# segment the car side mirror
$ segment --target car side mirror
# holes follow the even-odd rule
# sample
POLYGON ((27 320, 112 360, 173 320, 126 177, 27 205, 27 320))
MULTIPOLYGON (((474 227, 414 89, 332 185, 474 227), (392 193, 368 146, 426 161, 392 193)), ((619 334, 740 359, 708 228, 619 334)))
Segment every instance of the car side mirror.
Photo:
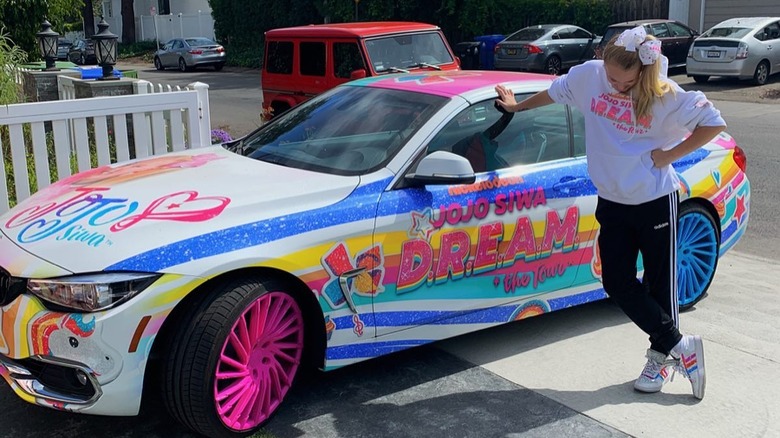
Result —
POLYGON ((427 185, 472 184, 476 178, 470 162, 466 158, 451 152, 443 151, 435 151, 422 159, 419 163, 415 173, 406 175, 405 179, 413 185, 421 186, 427 185))
POLYGON ((367 75, 367 73, 365 69, 356 69, 358 70, 353 70, 350 74, 350 79, 353 80, 365 78, 367 75))

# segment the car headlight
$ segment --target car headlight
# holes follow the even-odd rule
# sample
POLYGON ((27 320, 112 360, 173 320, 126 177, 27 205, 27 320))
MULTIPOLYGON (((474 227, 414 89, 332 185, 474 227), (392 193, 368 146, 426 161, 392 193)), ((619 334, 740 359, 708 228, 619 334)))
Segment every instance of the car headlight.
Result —
POLYGON ((131 298, 153 283, 161 274, 137 273, 96 273, 49 279, 29 279, 27 283, 27 291, 46 301, 72 309, 80 311, 93 312, 107 309, 131 298))

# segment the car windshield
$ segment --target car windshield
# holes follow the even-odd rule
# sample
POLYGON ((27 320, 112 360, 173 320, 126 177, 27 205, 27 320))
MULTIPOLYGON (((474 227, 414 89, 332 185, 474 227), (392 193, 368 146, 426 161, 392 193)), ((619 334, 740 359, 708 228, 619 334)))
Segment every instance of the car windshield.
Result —
POLYGON ((550 30, 543 28, 528 28, 522 29, 513 34, 506 38, 506 41, 534 41, 540 38, 546 34, 550 30))
POLYGON ((188 38, 184 41, 190 46, 196 47, 201 46, 205 46, 214 45, 218 44, 213 41, 206 38, 188 38))
POLYGON ((749 34, 753 30, 752 28, 738 27, 718 27, 707 30, 701 37, 720 37, 737 38, 741 38, 749 34))
POLYGON ((426 65, 433 65, 444 64, 453 62, 453 58, 440 34, 436 32, 384 37, 367 40, 365 44, 368 53, 369 61, 374 68, 376 72, 397 72, 403 69, 419 67, 426 65))
POLYGON ((229 149, 248 157, 289 167, 339 175, 360 175, 376 170, 388 162, 425 121, 447 101, 445 97, 395 90, 354 86, 341 86, 320 95, 275 118, 268 124, 241 141, 228 145, 229 149))

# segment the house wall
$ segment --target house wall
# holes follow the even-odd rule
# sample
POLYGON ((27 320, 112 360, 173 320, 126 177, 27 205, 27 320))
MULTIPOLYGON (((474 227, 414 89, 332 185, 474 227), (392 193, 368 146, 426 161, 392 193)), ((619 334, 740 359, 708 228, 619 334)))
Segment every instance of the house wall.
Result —
MULTIPOLYGON (((169 0, 170 14, 160 15, 159 0, 134 0, 136 35, 138 41, 148 40, 164 42, 171 38, 185 36, 202 36, 215 39, 214 24, 208 0, 169 0), (154 8, 155 16, 152 15, 152 6, 154 8)), ((103 0, 103 11, 105 19, 111 32, 121 37, 122 33, 121 0, 103 0)))
POLYGON ((733 0, 689 0, 688 9, 688 24, 692 27, 702 32, 725 20, 730 18, 759 16, 780 17, 780 0, 740 0, 738 4, 733 0))

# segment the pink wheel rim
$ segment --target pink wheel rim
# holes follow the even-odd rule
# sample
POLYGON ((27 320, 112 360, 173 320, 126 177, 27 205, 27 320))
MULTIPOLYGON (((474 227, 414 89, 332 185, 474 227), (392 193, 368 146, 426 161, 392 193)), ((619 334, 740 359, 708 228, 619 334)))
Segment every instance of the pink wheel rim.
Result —
POLYGON ((292 297, 282 292, 270 292, 261 296, 249 305, 235 322, 223 347, 217 364, 214 390, 217 412, 222 422, 233 430, 249 430, 263 423, 277 408, 290 388, 298 367, 303 349, 303 317, 300 309, 292 297))

